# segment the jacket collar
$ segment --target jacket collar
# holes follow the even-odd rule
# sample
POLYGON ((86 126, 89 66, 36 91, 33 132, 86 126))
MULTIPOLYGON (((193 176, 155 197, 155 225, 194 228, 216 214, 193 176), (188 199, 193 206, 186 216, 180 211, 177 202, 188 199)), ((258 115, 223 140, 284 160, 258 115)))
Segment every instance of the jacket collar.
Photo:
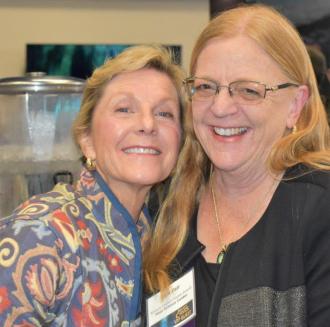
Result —
POLYGON ((174 269, 174 275, 178 275, 185 271, 192 266, 193 261, 198 257, 205 248, 205 247, 202 243, 198 241, 197 236, 197 209, 193 215, 188 235, 184 244, 178 253, 174 262, 174 267, 179 269, 174 269))
MULTIPOLYGON (((89 171, 84 167, 81 172, 80 178, 75 189, 88 199, 92 204, 91 208, 100 223, 107 223, 110 218, 109 217, 110 211, 112 207, 128 221, 131 221, 133 225, 133 220, 127 209, 123 206, 119 200, 97 171, 89 171)), ((140 234, 144 234, 149 228, 151 221, 147 207, 144 204, 140 216, 136 225, 140 234)))

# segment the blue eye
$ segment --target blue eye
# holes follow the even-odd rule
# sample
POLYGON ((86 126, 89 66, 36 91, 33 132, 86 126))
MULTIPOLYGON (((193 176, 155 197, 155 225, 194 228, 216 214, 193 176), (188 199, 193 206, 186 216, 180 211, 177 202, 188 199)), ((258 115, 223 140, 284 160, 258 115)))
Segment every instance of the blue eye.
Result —
POLYGON ((245 93, 247 95, 256 96, 260 96, 260 92, 257 90, 250 88, 245 88, 247 87, 243 88, 241 88, 237 90, 241 93, 245 93))
POLYGON ((197 91, 201 91, 214 90, 214 86, 213 86, 210 84, 204 83, 202 84, 197 85, 193 88, 197 91))
POLYGON ((238 82, 233 82, 230 87, 233 94, 238 96, 246 100, 257 100, 263 98, 264 98, 265 90, 265 86, 262 84, 254 82, 248 81, 236 81, 238 82))
POLYGON ((121 107, 114 110, 117 112, 129 113, 127 112, 129 112, 129 108, 125 107, 121 107))
POLYGON ((158 115, 165 118, 172 118, 175 116, 170 112, 159 112, 158 115))
POLYGON ((192 88, 191 96, 198 97, 196 98, 205 97, 209 97, 214 95, 217 91, 217 85, 214 83, 213 82, 201 79, 197 79, 195 82, 195 84, 192 88))

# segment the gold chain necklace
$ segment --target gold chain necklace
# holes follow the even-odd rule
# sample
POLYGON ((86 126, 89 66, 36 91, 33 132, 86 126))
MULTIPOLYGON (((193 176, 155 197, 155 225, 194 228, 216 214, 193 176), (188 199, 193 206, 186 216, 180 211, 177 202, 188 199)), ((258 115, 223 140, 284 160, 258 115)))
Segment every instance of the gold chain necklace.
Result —
MULTIPOLYGON (((220 242, 220 244, 223 243, 221 235, 220 220, 218 215, 218 211, 216 202, 216 198, 214 189, 213 184, 213 174, 211 174, 210 181, 210 185, 213 203, 215 220, 216 220, 218 233, 220 242)), ((222 246, 217 256, 216 263, 221 264, 228 249, 232 241, 231 241, 226 244, 222 245, 222 246)), ((267 197, 270 193, 276 183, 276 178, 266 193, 264 197, 262 197, 262 200, 266 200, 267 197)), ((253 216, 254 215, 249 215, 249 216, 247 220, 242 229, 243 230, 247 227, 251 220, 253 216)), ((258 200, 257 207, 261 203, 261 199, 260 202, 258 200)))

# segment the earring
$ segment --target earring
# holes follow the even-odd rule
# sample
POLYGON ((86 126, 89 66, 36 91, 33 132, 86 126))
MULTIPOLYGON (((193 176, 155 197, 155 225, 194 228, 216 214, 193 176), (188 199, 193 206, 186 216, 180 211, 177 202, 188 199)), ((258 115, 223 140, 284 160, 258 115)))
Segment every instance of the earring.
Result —
POLYGON ((96 163, 95 159, 87 158, 86 157, 85 165, 87 169, 87 170, 91 171, 96 169, 96 163))
POLYGON ((292 132, 292 134, 296 134, 297 132, 297 127, 295 124, 292 128, 291 134, 292 132))

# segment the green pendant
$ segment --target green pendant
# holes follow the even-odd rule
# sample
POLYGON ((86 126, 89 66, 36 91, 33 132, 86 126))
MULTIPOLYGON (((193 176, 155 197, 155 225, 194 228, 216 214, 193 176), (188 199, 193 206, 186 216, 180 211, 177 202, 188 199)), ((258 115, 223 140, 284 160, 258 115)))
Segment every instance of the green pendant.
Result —
POLYGON ((222 249, 219 253, 217 257, 217 260, 216 260, 218 264, 221 264, 224 258, 226 251, 226 249, 222 249))

